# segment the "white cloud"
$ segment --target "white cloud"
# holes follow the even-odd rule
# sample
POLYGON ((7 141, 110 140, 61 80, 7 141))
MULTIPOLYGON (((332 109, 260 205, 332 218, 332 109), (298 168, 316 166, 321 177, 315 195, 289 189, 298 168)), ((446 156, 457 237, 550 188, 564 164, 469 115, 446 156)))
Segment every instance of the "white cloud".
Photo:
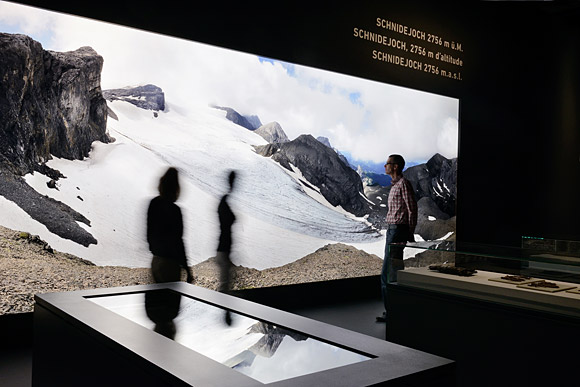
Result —
POLYGON ((29 35, 38 39, 52 28, 54 21, 53 15, 45 12, 40 12, 35 8, 24 6, 2 1, 0 1, 0 23, 5 26, 12 27, 17 27, 20 32, 29 35))
POLYGON ((18 25, 22 32, 44 39, 45 48, 60 51, 74 50, 82 46, 92 46, 104 59, 102 85, 104 89, 138 84, 153 83, 165 90, 168 106, 213 103, 234 108, 243 114, 257 114, 263 123, 278 121, 291 139, 303 133, 328 137, 333 146, 358 158, 374 161, 383 161, 389 153, 400 153, 408 160, 426 160, 437 151, 448 157, 457 157, 457 136, 458 100, 306 67, 294 66, 294 76, 290 76, 280 62, 260 61, 256 56, 78 17, 53 13, 0 1, 0 23, 18 25), (349 98, 349 93, 356 93, 358 98, 355 104, 349 98))
POLYGON ((458 120, 450 117, 451 118, 447 118, 443 124, 443 129, 439 133, 437 140, 437 144, 439 152, 444 156, 448 158, 457 156, 458 132, 458 120))

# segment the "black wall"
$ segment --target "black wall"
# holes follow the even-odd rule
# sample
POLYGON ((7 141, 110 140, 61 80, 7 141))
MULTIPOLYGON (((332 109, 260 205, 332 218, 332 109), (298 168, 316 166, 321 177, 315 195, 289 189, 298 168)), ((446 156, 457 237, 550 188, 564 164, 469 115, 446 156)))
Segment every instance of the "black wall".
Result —
POLYGON ((578 134, 579 128, 577 119, 579 83, 577 73, 571 68, 578 68, 578 29, 572 22, 579 14, 579 4, 532 2, 486 2, 481 4, 471 23, 465 26, 467 33, 473 40, 476 50, 469 55, 470 77, 462 96, 460 158, 458 184, 458 238, 470 241, 491 242, 517 246, 521 235, 580 240, 580 229, 577 220, 580 210, 577 198, 580 185, 580 144, 578 134))
POLYGON ((173 1, 156 2, 132 1, 118 2, 109 7, 104 3, 25 1, 20 2, 185 38, 214 45, 449 96, 460 98, 460 142, 458 172, 457 237, 462 241, 519 246, 521 235, 580 240, 578 193, 580 189, 580 125, 578 118, 580 83, 578 79, 580 31, 577 21, 580 14, 580 2, 417 2, 401 0, 379 4, 364 1, 324 8, 305 1, 257 7, 241 1, 236 6, 218 2, 191 5, 196 9, 184 8, 184 3, 173 1), (371 28, 377 16, 415 27, 463 43, 462 81, 443 78, 371 60, 369 52, 375 45, 352 37, 353 27, 371 28))

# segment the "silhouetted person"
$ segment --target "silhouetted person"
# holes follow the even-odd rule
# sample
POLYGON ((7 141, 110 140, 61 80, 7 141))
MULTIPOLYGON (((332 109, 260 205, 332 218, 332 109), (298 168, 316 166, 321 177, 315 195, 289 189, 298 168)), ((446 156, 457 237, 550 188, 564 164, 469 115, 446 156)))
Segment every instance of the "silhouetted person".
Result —
MULTIPOLYGON (((147 238, 150 250, 153 255, 151 266, 152 276, 156 283, 181 281, 182 268, 187 271, 187 282, 193 282, 193 276, 187 262, 183 240, 183 222, 181 210, 175 203, 181 193, 178 178, 178 171, 171 166, 161 178, 158 186, 159 195, 151 200, 147 214, 147 238)), ((155 331, 171 338, 176 334, 173 320, 179 312, 180 294, 169 290, 147 292, 145 302, 148 317, 156 324, 155 331)))
MULTIPOLYGON (((236 171, 230 171, 228 176, 229 192, 222 197, 218 207, 218 215, 220 223, 220 234, 216 259, 220 269, 219 285, 218 289, 220 292, 229 293, 231 290, 231 274, 233 266, 230 257, 232 245, 232 227, 236 218, 227 201, 230 193, 233 191, 236 175, 236 171)), ((226 311, 226 324, 231 325, 231 317, 229 311, 226 311)))

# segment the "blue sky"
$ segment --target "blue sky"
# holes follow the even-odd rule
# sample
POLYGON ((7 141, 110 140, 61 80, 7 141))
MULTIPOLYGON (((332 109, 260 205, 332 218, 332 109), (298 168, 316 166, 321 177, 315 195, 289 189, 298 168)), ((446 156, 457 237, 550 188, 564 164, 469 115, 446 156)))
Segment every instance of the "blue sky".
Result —
POLYGON ((295 65, 294 65, 290 63, 278 60, 268 58, 260 56, 258 56, 260 63, 266 62, 272 64, 278 63, 285 69, 287 74, 291 77, 295 77, 296 76, 295 69, 295 65))

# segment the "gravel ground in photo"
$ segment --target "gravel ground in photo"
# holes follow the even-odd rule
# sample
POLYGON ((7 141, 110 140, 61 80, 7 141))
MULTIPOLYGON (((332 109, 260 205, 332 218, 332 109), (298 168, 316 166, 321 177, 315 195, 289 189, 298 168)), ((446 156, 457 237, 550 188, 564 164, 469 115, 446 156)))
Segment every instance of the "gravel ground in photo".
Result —
MULTIPOLYGON (((34 294, 147 284, 153 283, 149 268, 130 268, 118 266, 99 266, 75 256, 54 250, 37 236, 21 231, 16 231, 0 226, 0 314, 32 312, 34 307, 34 294)), ((296 261, 283 266, 259 270, 235 265, 232 280, 233 290, 332 280, 337 279, 378 275, 382 266, 382 259, 348 245, 339 243, 327 245, 296 261)), ((216 258, 212 257, 192 267, 196 285, 215 290, 218 286, 219 269, 215 262, 216 258)))

